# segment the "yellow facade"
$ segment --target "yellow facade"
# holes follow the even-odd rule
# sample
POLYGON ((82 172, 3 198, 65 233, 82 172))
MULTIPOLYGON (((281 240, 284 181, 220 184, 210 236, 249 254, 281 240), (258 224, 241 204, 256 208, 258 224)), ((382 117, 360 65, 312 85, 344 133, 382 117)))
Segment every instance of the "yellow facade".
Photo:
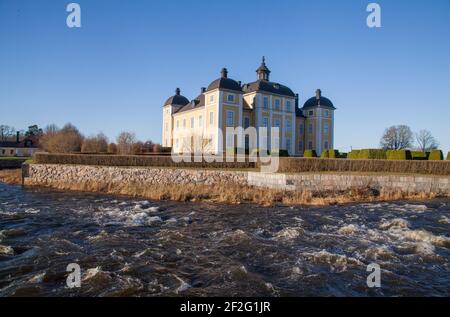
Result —
MULTIPOLYGON (((320 155, 321 151, 333 148, 334 132, 334 107, 328 99, 321 96, 320 89, 316 93, 316 97, 310 98, 303 107, 299 108, 298 95, 293 94, 291 90, 285 86, 269 81, 269 71, 264 62, 257 71, 259 79, 253 83, 243 85, 228 78, 226 69, 222 69, 222 77, 212 82, 208 88, 202 89, 201 95, 190 102, 182 97, 169 99, 163 109, 163 146, 172 147, 175 152, 182 152, 198 150, 205 152, 222 153, 240 147, 248 147, 248 140, 244 140, 244 136, 226 136, 227 127, 236 128, 241 127, 245 129, 253 126, 260 134, 260 128, 265 127, 270 131, 274 127, 279 128, 278 149, 287 150, 290 155, 302 156, 305 149, 315 150, 320 155), (184 103, 180 105, 171 104, 170 101, 184 103)), ((270 151, 272 147, 271 138, 267 135, 267 145, 270 151)), ((260 148, 262 144, 257 143, 260 148)))

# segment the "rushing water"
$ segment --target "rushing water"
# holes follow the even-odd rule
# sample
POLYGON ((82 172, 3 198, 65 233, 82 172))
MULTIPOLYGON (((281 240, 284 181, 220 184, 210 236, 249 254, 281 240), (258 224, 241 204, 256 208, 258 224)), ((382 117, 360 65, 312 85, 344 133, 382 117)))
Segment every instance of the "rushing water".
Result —
POLYGON ((263 207, 252 205, 225 206, 206 203, 151 202, 136 199, 85 193, 73 193, 39 189, 25 189, 0 183, 0 296, 284 296, 450 296, 450 200, 440 200, 418 203, 376 203, 316 208, 306 207, 263 207), (82 271, 81 288, 70 289, 66 285, 66 268, 69 263, 78 263, 82 271), (367 288, 367 266, 372 262, 381 266, 381 288, 367 288))

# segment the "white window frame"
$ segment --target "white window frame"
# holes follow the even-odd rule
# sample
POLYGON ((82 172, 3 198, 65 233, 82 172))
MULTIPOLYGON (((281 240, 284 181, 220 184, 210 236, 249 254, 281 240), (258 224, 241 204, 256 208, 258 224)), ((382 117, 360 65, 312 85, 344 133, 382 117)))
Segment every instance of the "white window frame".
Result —
POLYGON ((195 119, 193 116, 191 119, 191 128, 195 128, 195 119))
POLYGON ((235 115, 234 111, 228 110, 226 112, 226 123, 227 127, 234 127, 234 121, 235 123, 234 115, 235 115), (230 116, 231 114, 231 118, 230 116))
POLYGON ((274 102, 274 106, 275 110, 280 111, 281 109, 281 100, 278 98, 276 98, 274 102))
POLYGON ((209 114, 209 124, 212 125, 214 124, 214 112, 211 111, 209 114))
POLYGON ((281 120, 279 119, 274 119, 274 127, 276 127, 280 128, 281 126, 281 120))
POLYGON ((287 112, 291 112, 291 101, 290 100, 286 100, 286 110, 287 112))
POLYGON ((269 109, 269 97, 267 96, 263 96, 263 108, 265 109, 269 109))

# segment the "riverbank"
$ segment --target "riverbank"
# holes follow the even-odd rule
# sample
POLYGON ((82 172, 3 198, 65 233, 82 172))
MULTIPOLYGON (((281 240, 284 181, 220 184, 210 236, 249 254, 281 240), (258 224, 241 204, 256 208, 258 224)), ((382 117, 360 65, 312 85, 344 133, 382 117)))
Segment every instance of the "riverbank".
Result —
POLYGON ((5 170, 0 170, 0 182, 3 182, 9 184, 16 185, 20 185, 22 180, 21 169, 7 169, 5 170))
POLYGON ((42 164, 32 164, 25 167, 25 185, 53 188, 63 190, 82 191, 139 197, 154 200, 193 201, 208 201, 231 204, 250 203, 265 205, 281 204, 288 205, 315 205, 319 206, 360 202, 369 202, 403 200, 419 200, 450 197, 450 177, 414 175, 377 175, 317 173, 311 174, 304 173, 296 174, 265 174, 242 171, 154 168, 138 167, 118 167, 42 164))

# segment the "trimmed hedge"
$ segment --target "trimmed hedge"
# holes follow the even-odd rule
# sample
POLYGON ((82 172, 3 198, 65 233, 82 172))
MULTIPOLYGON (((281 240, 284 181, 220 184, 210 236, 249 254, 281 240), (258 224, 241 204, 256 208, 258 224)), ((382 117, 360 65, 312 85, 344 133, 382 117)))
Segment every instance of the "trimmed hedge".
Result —
POLYGON ((359 159, 360 151, 361 150, 352 150, 349 154, 348 152, 347 158, 350 159, 359 159))
POLYGON ((412 156, 411 155, 411 151, 407 150, 388 150, 386 153, 387 159, 390 160, 411 160, 412 156))
MULTIPOLYGON (((450 161, 414 161, 364 160, 353 160, 331 159, 282 157, 284 158, 280 158, 279 172, 288 173, 313 172, 366 172, 430 174, 439 175, 450 175, 450 161)), ((64 164, 87 165, 118 166, 137 166, 160 167, 177 167, 182 168, 186 167, 201 168, 253 168, 258 167, 260 165, 252 162, 238 163, 217 162, 209 163, 205 162, 177 163, 173 162, 171 156, 135 156, 101 155, 63 154, 58 154, 36 153, 34 156, 34 163, 41 164, 64 164)))
POLYGON ((307 158, 316 158, 317 156, 317 154, 315 150, 305 150, 304 153, 304 157, 307 158))
POLYGON ((408 173, 421 174, 446 175, 450 175, 450 161, 415 161, 411 160, 407 161, 387 160, 346 160, 338 159, 284 158, 280 158, 280 164, 278 172, 283 173, 320 172, 368 172, 393 173, 410 174, 408 173))
POLYGON ((231 168, 244 169, 251 168, 255 168, 257 164, 254 162, 226 162, 226 158, 223 159, 224 162, 214 162, 210 163, 203 160, 200 162, 194 162, 193 156, 191 162, 174 162, 171 156, 142 156, 130 155, 126 156, 122 155, 98 155, 76 154, 59 154, 35 153, 33 158, 35 163, 40 164, 62 164, 85 165, 110 166, 133 166, 164 167, 173 167, 214 168, 220 168, 224 169, 231 168))
POLYGON ((289 152, 287 150, 281 149, 279 151, 279 157, 290 157, 289 152))
POLYGON ((447 155, 447 156, 446 160, 450 161, 450 150, 447 155))
POLYGON ((340 158, 340 155, 338 150, 336 150, 330 149, 332 150, 326 150, 322 152, 321 157, 322 158, 340 158))
POLYGON ((441 150, 432 150, 429 156, 429 160, 432 161, 436 161, 443 160, 443 154, 441 150))
POLYGON ((363 149, 359 150, 353 150, 348 154, 348 158, 351 159, 386 159, 386 150, 380 149, 363 149))
POLYGON ((340 154, 338 150, 336 150, 333 149, 328 151, 329 153, 329 158, 333 159, 340 158, 340 154))
POLYGON ((412 160, 428 160, 429 154, 430 154, 429 152, 415 151, 411 151, 411 154, 412 160))

